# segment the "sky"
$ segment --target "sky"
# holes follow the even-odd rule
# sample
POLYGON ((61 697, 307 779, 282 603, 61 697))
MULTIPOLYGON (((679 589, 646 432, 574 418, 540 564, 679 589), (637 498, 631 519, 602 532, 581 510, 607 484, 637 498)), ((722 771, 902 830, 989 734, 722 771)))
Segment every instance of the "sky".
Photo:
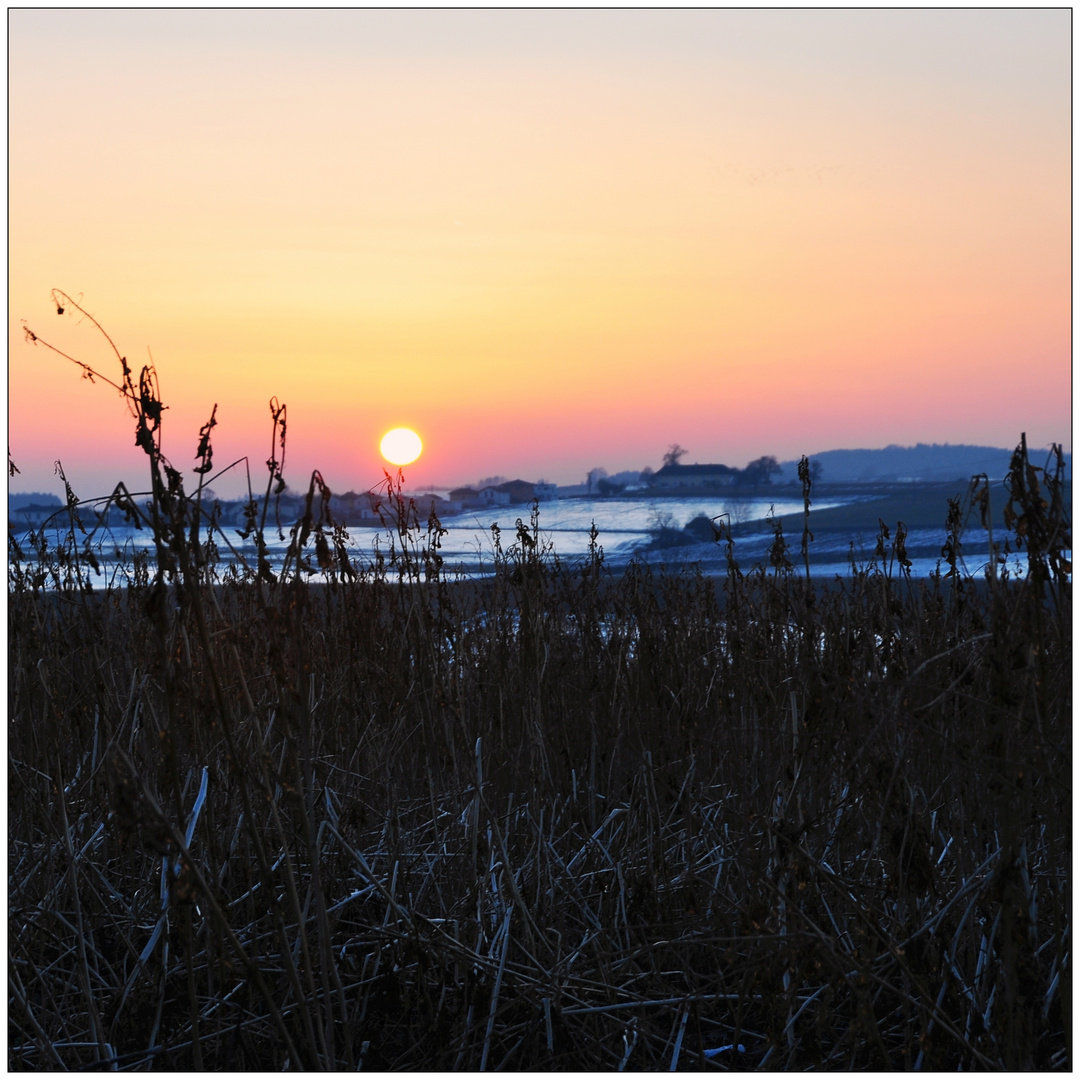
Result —
MULTIPOLYGON (((9 14, 9 450, 20 471, 10 489, 58 492, 57 459, 80 497, 108 494, 118 480, 145 488, 147 465, 118 394, 23 335, 25 329, 115 379, 119 364, 91 323, 54 307, 50 290, 63 288, 101 323, 134 367, 154 360, 165 405, 164 452, 190 479, 200 429, 216 403, 215 465, 248 457, 253 485, 265 485, 272 397, 288 405, 287 482, 299 491, 317 467, 333 491, 364 490, 381 480, 380 436, 402 424, 421 433, 426 451, 405 473, 408 487, 457 484, 493 474, 575 484, 595 465, 614 471, 658 467, 670 442, 688 448, 684 460, 741 466, 766 453, 784 460, 831 449, 941 443, 1071 445, 1071 14, 1070 10, 590 11, 21 10, 9 14)), ((238 495, 247 484, 241 467, 212 482, 219 495, 238 495)))

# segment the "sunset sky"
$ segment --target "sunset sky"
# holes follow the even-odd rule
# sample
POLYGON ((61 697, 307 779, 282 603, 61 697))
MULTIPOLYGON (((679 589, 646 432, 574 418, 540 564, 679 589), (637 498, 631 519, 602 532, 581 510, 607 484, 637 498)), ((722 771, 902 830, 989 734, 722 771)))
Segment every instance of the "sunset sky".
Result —
MULTIPOLYGON (((119 478, 137 486, 147 474, 130 419, 116 394, 24 338, 22 325, 114 378, 116 365, 88 324, 54 313, 53 286, 80 297, 134 365, 154 356, 166 405, 165 452, 185 473, 193 466, 199 428, 217 402, 216 464, 249 454, 256 483, 264 482, 272 395, 289 406, 288 482, 301 489, 316 467, 335 491, 367 489, 381 478, 380 436, 402 424, 422 434, 425 454, 405 472, 410 485, 462 483, 490 474, 580 483, 589 467, 654 469, 674 440, 696 461, 741 465, 765 453, 785 459, 835 448, 942 442, 997 445, 1071 443, 1070 10, 746 11, 259 11, 11 10, 9 16, 9 449, 20 470, 11 489, 59 491, 52 464, 59 458, 80 497, 106 494, 119 478)), ((220 494, 239 494, 240 477, 214 483, 220 494)))

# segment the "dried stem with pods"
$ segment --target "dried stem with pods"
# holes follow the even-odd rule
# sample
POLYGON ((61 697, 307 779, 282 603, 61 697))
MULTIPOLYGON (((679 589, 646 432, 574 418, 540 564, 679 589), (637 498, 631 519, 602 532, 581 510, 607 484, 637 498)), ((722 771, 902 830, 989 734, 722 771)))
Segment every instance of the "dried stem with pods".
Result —
MULTIPOLYGON (((779 520, 767 567, 740 568, 726 521, 715 522, 729 568, 722 580, 635 563, 619 574, 608 567, 598 533, 582 561, 560 560, 542 533, 539 511, 493 539, 488 578, 456 581, 440 560, 441 523, 419 517, 392 474, 381 493, 390 537, 366 562, 330 516, 330 490, 315 472, 281 560, 259 541, 283 478, 285 409, 274 401, 267 489, 248 503, 255 560, 216 563, 213 546, 232 542, 199 495, 210 481, 214 412, 198 436, 194 492, 161 453, 162 404, 152 368, 135 375, 117 351, 123 395, 152 472, 146 494, 117 489, 108 499, 154 535, 154 559, 102 584, 89 556, 105 561, 84 505, 69 491, 63 526, 17 537, 9 553, 9 1068, 352 1069, 1071 1068, 1071 543, 1062 455, 1035 466, 1022 438, 1002 498, 983 477, 944 511, 943 572, 921 582, 907 572, 904 523, 881 523, 880 552, 846 579, 826 582, 793 572, 779 520), (993 529, 989 576, 964 572, 965 515, 993 529), (992 557, 1018 550, 1029 560, 1022 576, 992 557)), ((811 541, 808 471, 801 555, 811 541)))

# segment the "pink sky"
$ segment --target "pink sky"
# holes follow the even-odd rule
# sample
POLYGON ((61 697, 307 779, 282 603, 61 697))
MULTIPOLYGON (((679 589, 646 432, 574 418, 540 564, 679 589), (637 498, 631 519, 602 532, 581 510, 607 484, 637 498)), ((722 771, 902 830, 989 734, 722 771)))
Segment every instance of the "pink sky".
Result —
POLYGON ((742 465, 754 457, 924 441, 997 445, 1071 443, 1071 14, 1068 10, 840 11, 10 11, 9 445, 20 470, 12 490, 58 490, 51 463, 58 458, 84 498, 145 476, 128 416, 117 396, 23 339, 22 324, 111 375, 110 360, 86 324, 54 314, 51 287, 78 294, 134 364, 153 353, 167 405, 166 450, 180 469, 191 468, 200 425, 217 402, 216 462, 250 455, 259 482, 268 446, 270 396, 289 404, 289 482, 299 488, 316 466, 335 490, 368 488, 382 475, 377 443, 387 428, 407 424, 422 434, 426 452, 406 476, 415 484, 466 482, 491 473, 577 483, 589 468, 653 468, 673 440, 695 460, 742 465))

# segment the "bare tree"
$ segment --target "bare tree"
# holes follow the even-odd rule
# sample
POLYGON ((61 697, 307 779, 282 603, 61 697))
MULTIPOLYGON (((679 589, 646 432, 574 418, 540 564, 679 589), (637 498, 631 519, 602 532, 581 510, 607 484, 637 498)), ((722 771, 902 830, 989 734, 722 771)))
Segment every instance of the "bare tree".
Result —
POLYGON ((671 443, 668 450, 663 456, 663 464, 665 467, 671 465, 677 465, 682 457, 686 455, 687 450, 677 443, 671 443))
POLYGON ((730 515, 730 519, 733 524, 741 525, 751 520, 754 503, 751 498, 733 493, 725 497, 723 505, 724 510, 730 515))
POLYGON ((606 478, 608 474, 605 468, 597 466, 590 470, 587 476, 587 489, 590 494, 600 479, 606 478))

